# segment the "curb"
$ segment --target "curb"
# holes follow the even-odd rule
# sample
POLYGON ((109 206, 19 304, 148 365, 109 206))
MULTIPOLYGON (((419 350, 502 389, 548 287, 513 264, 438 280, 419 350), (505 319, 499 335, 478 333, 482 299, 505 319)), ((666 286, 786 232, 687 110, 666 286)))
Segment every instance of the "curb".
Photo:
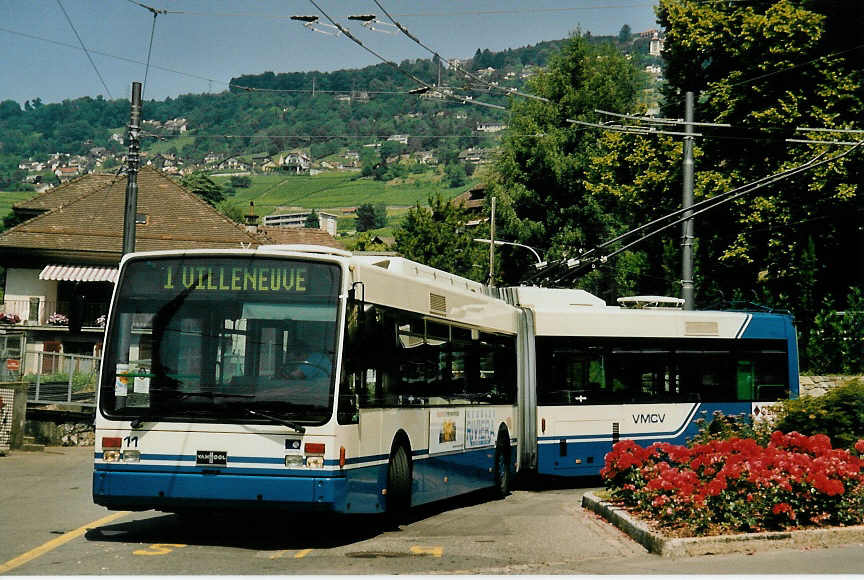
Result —
POLYGON ((592 492, 586 492, 582 499, 582 507, 599 515, 620 529, 651 553, 670 558, 745 552, 768 549, 787 549, 820 548, 847 544, 864 543, 864 526, 836 527, 821 529, 736 534, 701 537, 669 538, 650 529, 646 523, 634 517, 627 511, 601 499, 592 492))

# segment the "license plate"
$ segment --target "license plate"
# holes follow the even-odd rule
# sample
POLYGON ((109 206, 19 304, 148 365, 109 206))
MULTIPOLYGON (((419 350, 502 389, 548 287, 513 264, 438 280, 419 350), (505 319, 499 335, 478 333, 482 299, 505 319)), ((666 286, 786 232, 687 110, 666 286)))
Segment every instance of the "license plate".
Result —
POLYGON ((223 466, 227 465, 227 451, 196 451, 196 465, 219 465, 223 466))

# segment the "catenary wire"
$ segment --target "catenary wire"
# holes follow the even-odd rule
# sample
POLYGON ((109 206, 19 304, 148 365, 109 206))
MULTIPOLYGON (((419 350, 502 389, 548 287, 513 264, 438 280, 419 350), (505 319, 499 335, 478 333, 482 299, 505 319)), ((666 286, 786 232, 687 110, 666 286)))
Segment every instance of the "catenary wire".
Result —
POLYGON ((74 25, 65 8, 60 0, 56 1, 74 33, 92 66, 103 86, 109 98, 114 99, 104 79, 91 55, 74 25))

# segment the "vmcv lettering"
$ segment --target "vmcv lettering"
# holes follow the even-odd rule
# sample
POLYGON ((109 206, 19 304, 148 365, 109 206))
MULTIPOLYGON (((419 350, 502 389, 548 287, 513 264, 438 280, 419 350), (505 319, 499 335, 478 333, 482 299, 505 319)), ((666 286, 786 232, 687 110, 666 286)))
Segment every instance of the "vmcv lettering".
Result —
POLYGON ((666 422, 665 421, 666 414, 651 413, 649 414, 636 414, 632 415, 633 422, 636 424, 640 424, 653 423, 653 424, 666 422))

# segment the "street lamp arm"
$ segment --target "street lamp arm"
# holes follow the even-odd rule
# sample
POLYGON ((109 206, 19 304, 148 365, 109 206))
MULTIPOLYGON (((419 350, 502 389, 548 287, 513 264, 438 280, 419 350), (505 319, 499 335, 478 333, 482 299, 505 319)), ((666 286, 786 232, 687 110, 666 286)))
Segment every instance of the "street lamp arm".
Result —
MULTIPOLYGON (((508 245, 520 247, 527 249, 533 253, 536 259, 537 264, 542 262, 542 261, 537 251, 531 247, 524 244, 499 240, 495 240, 494 243, 497 246, 508 245)), ((473 241, 478 242, 489 244, 492 240, 480 238, 474 238, 473 241)))

